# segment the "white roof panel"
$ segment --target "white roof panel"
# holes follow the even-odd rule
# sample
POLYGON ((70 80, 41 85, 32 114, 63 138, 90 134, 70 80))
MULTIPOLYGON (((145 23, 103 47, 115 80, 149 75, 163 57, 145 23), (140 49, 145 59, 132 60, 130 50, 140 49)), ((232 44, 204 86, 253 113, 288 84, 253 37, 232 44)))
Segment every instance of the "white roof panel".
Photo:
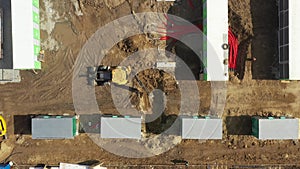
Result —
POLYGON ((136 139, 140 139, 141 137, 141 117, 130 117, 126 118, 120 117, 114 118, 116 117, 101 117, 101 138, 123 138, 136 139))
POLYGON ((59 168, 60 169, 89 169, 89 166, 84 165, 72 164, 64 163, 60 163, 59 168))
POLYGON ((208 43, 207 48, 207 81, 228 81, 228 65, 224 65, 224 59, 228 59, 228 50, 224 50, 222 47, 223 43, 228 44, 228 0, 207 0, 206 2, 207 16, 206 20, 207 24, 207 39, 208 43))
POLYGON ((13 68, 16 69, 29 69, 34 68, 34 63, 35 59, 34 55, 33 28, 33 5, 32 0, 11 0, 12 16, 12 32, 13 54, 13 68))
POLYGON ((183 139, 222 139, 222 119, 216 118, 208 118, 210 119, 203 118, 183 117, 182 118, 182 132, 181 134, 183 139))
POLYGON ((32 138, 35 139, 63 139, 74 138, 74 134, 73 127, 74 126, 73 122, 73 118, 72 117, 54 118, 56 117, 42 118, 38 117, 36 118, 32 118, 32 138))
POLYGON ((298 139, 299 121, 298 119, 259 119, 259 139, 264 139, 262 140, 269 139, 298 139))

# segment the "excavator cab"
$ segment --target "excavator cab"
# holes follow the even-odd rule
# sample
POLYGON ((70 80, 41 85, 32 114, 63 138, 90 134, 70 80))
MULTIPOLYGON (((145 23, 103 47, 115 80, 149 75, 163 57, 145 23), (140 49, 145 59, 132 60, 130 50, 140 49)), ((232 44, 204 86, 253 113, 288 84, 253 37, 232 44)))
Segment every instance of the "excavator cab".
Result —
POLYGON ((102 65, 97 68, 96 80, 95 78, 97 85, 101 86, 107 84, 109 84, 112 80, 112 71, 109 66, 102 66, 102 65))
POLYGON ((0 115, 0 137, 4 137, 5 138, 7 130, 6 122, 5 121, 3 117, 3 116, 0 115))

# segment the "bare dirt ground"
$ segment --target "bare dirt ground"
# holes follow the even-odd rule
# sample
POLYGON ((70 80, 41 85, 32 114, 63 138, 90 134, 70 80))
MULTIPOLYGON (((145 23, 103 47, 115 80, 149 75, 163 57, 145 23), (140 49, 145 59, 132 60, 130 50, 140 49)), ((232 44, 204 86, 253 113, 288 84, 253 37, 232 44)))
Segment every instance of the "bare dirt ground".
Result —
MULTIPOLYGON (((9 140, 3 141, 1 147, 0 160, 4 160, 8 154, 13 153, 8 159, 18 164, 56 164, 60 162, 78 163, 89 160, 97 160, 107 165, 117 166, 136 165, 163 165, 158 168, 171 164, 173 159, 186 159, 191 165, 204 164, 244 165, 283 164, 289 165, 294 164, 300 165, 300 145, 297 140, 291 141, 259 141, 251 136, 251 125, 248 118, 253 115, 273 115, 278 116, 282 115, 299 117, 300 104, 300 89, 299 82, 293 82, 285 84, 275 80, 262 80, 266 79, 273 79, 272 67, 276 61, 276 5, 275 0, 229 0, 229 11, 230 24, 240 43, 239 62, 237 72, 228 83, 226 106, 222 116, 224 120, 224 129, 223 140, 202 142, 191 140, 182 141, 179 145, 163 154, 154 157, 143 159, 131 159, 117 156, 102 149, 93 143, 87 135, 82 134, 73 140, 32 140, 26 128, 30 125, 16 120, 15 115, 42 114, 53 114, 74 113, 74 109, 72 97, 72 79, 73 65, 80 50, 91 35, 100 27, 120 17, 135 13, 148 11, 159 12, 167 12, 171 8, 170 3, 149 1, 121 0, 112 1, 108 0, 79 0, 51 1, 41 0, 41 8, 42 46, 46 51, 46 60, 41 71, 36 74, 30 71, 22 71, 22 82, 18 84, 8 84, 0 86, 0 110, 4 112, 8 123, 9 140), (258 61, 253 63, 245 62, 245 58, 250 58, 255 55, 258 61), (18 127, 21 131, 16 131, 18 127)), ((176 114, 180 97, 177 92, 178 89, 171 79, 165 75, 158 76, 157 72, 152 70, 139 73, 139 76, 149 89, 158 88, 168 92, 169 101, 166 114, 176 114), (164 86, 157 85, 164 79, 169 79, 164 86)), ((152 41, 147 41, 146 35, 138 35, 130 38, 114 47, 104 60, 105 63, 116 65, 123 59, 135 51, 156 46, 152 41)), ((109 87, 97 87, 96 94, 102 93, 97 100, 103 110, 107 113, 116 113, 112 100, 109 87)), ((205 115, 209 109, 211 103, 210 83, 198 81, 198 85, 201 93, 200 100, 201 104, 199 114, 205 115)), ((136 97, 143 97, 133 94, 133 102, 139 106, 141 101, 136 97)))

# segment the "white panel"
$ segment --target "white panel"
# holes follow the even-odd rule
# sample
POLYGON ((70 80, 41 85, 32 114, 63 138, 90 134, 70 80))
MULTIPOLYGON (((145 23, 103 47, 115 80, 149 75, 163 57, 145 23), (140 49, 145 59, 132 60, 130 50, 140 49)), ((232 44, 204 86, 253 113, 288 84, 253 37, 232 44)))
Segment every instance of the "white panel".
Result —
POLYGON ((300 65, 299 67, 300 59, 300 12, 300 1, 298 0, 289 0, 289 26, 290 30, 289 35, 290 46, 289 57, 289 79, 292 80, 300 80, 300 65))
POLYGON ((222 139, 222 119, 202 119, 204 118, 199 119, 187 118, 182 118, 182 138, 185 139, 222 139))
POLYGON ((259 119, 259 139, 264 139, 262 140, 269 139, 298 139, 299 121, 298 119, 259 119))
POLYGON ((32 118, 31 124, 32 138, 35 139, 69 139, 74 138, 73 133, 73 118, 69 117, 67 118, 32 118))
POLYGON ((224 51, 222 47, 224 43, 228 44, 228 0, 207 0, 207 38, 208 42, 207 49, 207 81, 228 81, 228 65, 224 65, 224 59, 228 59, 228 50, 224 51))
POLYGON ((30 69, 34 68, 34 57, 33 34, 33 11, 32 7, 33 5, 32 0, 11 0, 12 16, 12 31, 13 53, 13 68, 16 69, 30 69))
POLYGON ((156 64, 157 68, 175 68, 176 66, 176 62, 157 62, 156 64))
POLYGON ((121 138, 136 139, 140 139, 141 137, 141 118, 121 118, 105 117, 101 117, 101 138, 121 138))
POLYGON ((72 164, 64 163, 60 163, 59 169, 89 169, 89 167, 84 165, 72 164))

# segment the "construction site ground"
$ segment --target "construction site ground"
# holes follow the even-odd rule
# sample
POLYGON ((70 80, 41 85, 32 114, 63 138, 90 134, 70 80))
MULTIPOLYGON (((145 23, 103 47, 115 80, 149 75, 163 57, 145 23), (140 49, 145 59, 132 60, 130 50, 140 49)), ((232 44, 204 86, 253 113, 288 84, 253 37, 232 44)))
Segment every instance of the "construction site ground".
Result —
MULTIPOLYGON (((1 142, 0 160, 9 160, 20 166, 27 165, 45 164, 54 165, 60 162, 77 163, 92 160, 96 160, 107 166, 129 166, 142 165, 146 167, 161 165, 157 168, 169 167, 174 159, 188 160, 190 166, 203 164, 246 165, 282 164, 287 165, 298 164, 300 167, 300 144, 298 140, 278 141, 259 141, 251 135, 251 115, 257 115, 292 116, 299 117, 300 105, 300 87, 299 82, 282 83, 275 79, 274 71, 277 61, 276 45, 277 41, 277 11, 276 0, 229 0, 229 25, 240 41, 237 73, 232 73, 230 80, 227 84, 227 93, 225 109, 222 116, 224 120, 223 139, 214 141, 182 140, 180 144, 165 153, 150 158, 132 159, 118 156, 108 152, 96 145, 86 134, 82 134, 70 140, 33 140, 30 135, 28 119, 31 114, 75 114, 72 96, 72 77, 74 63, 82 47, 98 28, 120 17, 141 12, 168 12, 172 7, 170 2, 158 2, 150 0, 71 0, 57 1, 41 0, 41 29, 42 47, 45 51, 45 63, 43 63, 43 69, 36 74, 32 71, 21 71, 22 83, 0 85, 0 110, 3 111, 8 124, 8 140, 1 142), (246 61, 246 58, 256 57, 258 61, 252 62, 246 61)), ((112 48, 110 54, 102 61, 107 64, 118 64, 128 55, 138 50, 155 47, 155 43, 150 43, 144 35, 136 35, 112 48)), ((100 109, 107 114, 114 114, 115 110, 110 92, 109 87, 96 87, 97 101, 101 105, 100 109)), ((166 111, 167 115, 176 114, 180 100, 176 84, 170 80, 164 88, 168 93, 169 101, 166 111)), ((211 102, 210 82, 196 81, 201 91, 200 98, 201 105, 199 114, 205 115, 209 109, 211 102)), ((143 72, 138 75, 149 89, 158 88, 154 79, 164 80, 167 76, 153 78, 157 72, 151 69, 152 73, 143 72)), ((140 104, 139 99, 133 100, 134 104, 140 104)), ((197 4, 196 0, 192 1, 197 4)))

